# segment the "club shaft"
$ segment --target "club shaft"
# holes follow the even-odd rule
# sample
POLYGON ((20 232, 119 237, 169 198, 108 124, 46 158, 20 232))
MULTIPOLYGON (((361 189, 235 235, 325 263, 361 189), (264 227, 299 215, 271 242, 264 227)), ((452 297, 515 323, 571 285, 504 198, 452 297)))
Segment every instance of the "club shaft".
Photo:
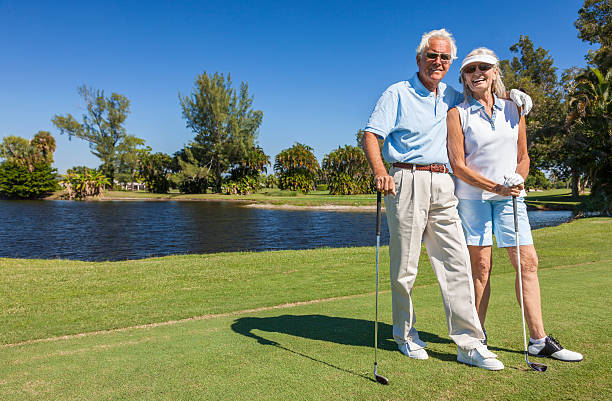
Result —
POLYGON ((374 366, 375 374, 377 374, 377 355, 378 333, 378 295, 379 273, 379 256, 380 240, 381 200, 381 192, 377 192, 377 213, 376 236, 376 289, 375 312, 375 333, 374 337, 375 359, 374 366))
POLYGON ((525 322, 524 307, 524 302, 522 280, 522 271, 520 259, 520 247, 519 240, 518 219, 517 204, 517 200, 516 196, 512 196, 513 204, 514 223, 515 229, 515 243, 517 258, 517 266, 519 289, 519 293, 521 310, 523 333, 524 346, 524 350, 526 361, 529 365, 528 356, 528 352, 525 322))

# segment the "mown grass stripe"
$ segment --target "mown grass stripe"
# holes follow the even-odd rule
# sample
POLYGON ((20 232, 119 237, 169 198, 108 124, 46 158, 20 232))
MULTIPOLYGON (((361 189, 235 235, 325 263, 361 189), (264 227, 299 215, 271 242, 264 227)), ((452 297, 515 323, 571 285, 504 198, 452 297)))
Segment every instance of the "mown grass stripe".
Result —
MULTIPOLYGON (((39 343, 75 339, 85 337, 123 332, 131 330, 146 329, 165 326, 169 326, 188 322, 242 315, 280 309, 292 308, 306 305, 358 298, 369 296, 373 296, 375 292, 356 294, 345 296, 327 298, 287 303, 272 306, 247 309, 229 312, 214 314, 208 314, 181 319, 150 323, 105 330, 101 330, 44 338, 34 339, 8 344, 0 344, 0 349, 5 348, 10 348, 39 343)), ((576 264, 551 267, 550 269, 565 269, 608 262, 612 263, 612 259, 593 262, 587 262, 576 264)), ((414 288, 424 288, 438 285, 438 282, 420 285, 415 285, 414 288)), ((506 272, 495 276, 498 277, 514 274, 513 272, 506 272)), ((379 294, 389 293, 391 290, 379 290, 379 294)))
MULTIPOLYGON (((252 313, 262 312, 277 309, 289 308, 312 304, 355 298, 371 295, 375 293, 367 294, 357 294, 348 296, 336 297, 282 304, 273 306, 248 309, 217 314, 209 314, 181 319, 162 322, 158 322, 106 330, 102 330, 38 339, 29 340, 11 344, 6 344, 0 345, 0 349, 52 341, 67 340, 96 335, 109 334, 137 329, 145 329, 179 324, 194 321, 235 316, 252 313)), ((383 292, 390 292, 388 290, 383 292)))

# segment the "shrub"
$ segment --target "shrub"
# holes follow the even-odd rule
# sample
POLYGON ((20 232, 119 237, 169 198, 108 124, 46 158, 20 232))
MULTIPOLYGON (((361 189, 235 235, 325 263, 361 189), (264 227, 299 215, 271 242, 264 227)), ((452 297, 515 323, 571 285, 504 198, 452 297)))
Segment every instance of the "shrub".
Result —
POLYGON ((248 176, 235 180, 230 180, 222 184, 222 193, 228 195, 248 195, 257 192, 259 185, 259 181, 253 177, 248 176))
POLYGON ((84 172, 76 172, 69 170, 67 172, 60 184, 66 189, 65 198, 81 200, 90 197, 97 197, 101 195, 104 187, 110 184, 110 180, 99 171, 93 169, 85 168, 84 172))
POLYGON ((280 189, 287 189, 307 193, 316 188, 316 181, 318 177, 320 169, 312 148, 304 144, 296 143, 293 147, 283 150, 276 156, 275 160, 274 169, 278 178, 277 184, 280 189))
POLYGON ((285 190, 295 191, 299 191, 303 193, 307 193, 315 189, 315 180, 316 176, 306 171, 294 171, 289 174, 281 175, 278 179, 278 185, 280 189, 285 190))
POLYGON ((265 176, 262 181, 262 185, 263 184, 265 188, 273 188, 277 186, 277 179, 275 175, 271 174, 266 176, 265 176))
POLYGON ((153 154, 146 154, 141 157, 139 165, 139 173, 142 177, 148 191, 152 193, 167 193, 170 187, 170 183, 169 179, 173 164, 172 158, 168 155, 161 152, 153 154))
POLYGON ((187 194, 203 194, 207 193, 208 184, 208 180, 197 177, 190 177, 183 173, 184 172, 179 172, 173 176, 172 180, 177 189, 182 193, 187 194))
POLYGON ((356 146, 346 145, 344 148, 340 147, 334 151, 325 156, 323 163, 323 170, 327 179, 327 183, 330 194, 337 194, 346 195, 372 193, 375 189, 368 162, 362 150, 356 146))
POLYGON ((0 197, 12 199, 34 199, 46 196, 58 189, 57 174, 57 170, 45 163, 32 165, 32 172, 27 165, 6 161, 0 164, 0 197))

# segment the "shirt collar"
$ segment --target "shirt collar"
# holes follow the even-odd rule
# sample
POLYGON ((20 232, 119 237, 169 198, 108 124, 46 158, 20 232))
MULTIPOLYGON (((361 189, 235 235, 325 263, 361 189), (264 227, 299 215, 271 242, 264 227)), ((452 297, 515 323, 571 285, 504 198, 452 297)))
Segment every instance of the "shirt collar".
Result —
MULTIPOLYGON (((470 111, 474 112, 485 107, 481 103, 472 97, 471 96, 469 97, 470 111)), ((499 110, 502 110, 503 106, 502 100, 498 98, 495 94, 493 94, 494 100, 494 107, 499 110)))
MULTIPOLYGON (((418 71, 408 81, 418 94, 422 96, 426 96, 435 95, 435 93, 426 88, 422 83, 418 77, 418 71)), ((445 84, 441 81, 438 85, 438 94, 443 93, 445 88, 445 84)))

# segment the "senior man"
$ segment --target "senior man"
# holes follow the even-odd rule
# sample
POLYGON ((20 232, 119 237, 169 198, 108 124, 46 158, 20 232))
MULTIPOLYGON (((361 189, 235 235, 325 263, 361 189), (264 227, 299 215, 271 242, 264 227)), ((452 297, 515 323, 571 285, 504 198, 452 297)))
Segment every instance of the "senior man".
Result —
MULTIPOLYGON (((483 344, 484 336, 475 307, 474 293, 469 256, 460 219, 458 213, 453 181, 449 174, 446 142, 447 132, 446 119, 447 111, 463 101, 463 94, 441 82, 456 55, 456 45, 452 36, 445 28, 425 33, 417 50, 416 59, 418 70, 410 79, 390 86, 379 99, 364 130, 363 147, 374 174, 377 189, 384 193, 387 219, 390 233, 390 273, 392 292, 393 336, 402 354, 415 359, 427 359, 426 343, 420 340, 415 322, 411 293, 417 273, 422 239, 439 283, 446 314, 449 336, 457 345, 457 358, 459 362, 490 370, 501 370, 505 365, 483 344), (384 139, 382 154, 391 167, 388 174, 383 163, 377 137, 384 139)), ((531 101, 523 97, 516 103, 531 101)))

